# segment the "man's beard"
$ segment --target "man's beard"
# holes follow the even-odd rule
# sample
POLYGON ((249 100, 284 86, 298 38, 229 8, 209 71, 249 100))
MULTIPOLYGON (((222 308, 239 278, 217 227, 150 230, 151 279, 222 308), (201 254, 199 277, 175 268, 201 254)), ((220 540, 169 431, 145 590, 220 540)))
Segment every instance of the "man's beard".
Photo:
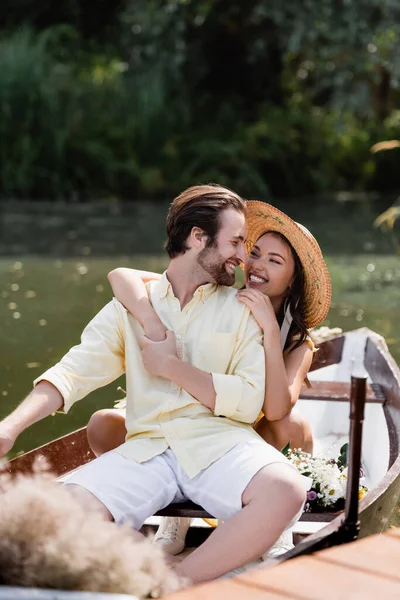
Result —
POLYGON ((215 247, 207 247, 200 251, 197 260, 198 264, 202 267, 202 269, 210 275, 211 281, 217 283, 218 285, 231 286, 235 283, 235 272, 229 273, 226 268, 226 262, 215 247))

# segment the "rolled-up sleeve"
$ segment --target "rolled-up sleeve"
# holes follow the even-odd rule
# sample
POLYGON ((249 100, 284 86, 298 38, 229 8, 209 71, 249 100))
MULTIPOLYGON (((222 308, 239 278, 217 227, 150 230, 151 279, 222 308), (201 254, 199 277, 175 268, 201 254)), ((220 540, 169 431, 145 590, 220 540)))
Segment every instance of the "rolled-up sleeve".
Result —
POLYGON ((55 365, 45 372, 34 381, 35 386, 41 381, 48 381, 56 387, 64 398, 64 404, 60 411, 66 413, 75 402, 83 398, 94 390, 104 386, 116 379, 125 372, 125 361, 123 332, 118 302, 113 300, 102 309, 85 328, 81 337, 81 343, 73 348, 55 365))
POLYGON ((262 333, 252 316, 248 315, 247 310, 238 336, 234 353, 230 365, 228 373, 224 374, 218 373, 212 373, 213 384, 216 394, 214 414, 218 416, 222 416, 245 423, 253 423, 259 415, 263 404, 265 391, 265 360, 262 333))

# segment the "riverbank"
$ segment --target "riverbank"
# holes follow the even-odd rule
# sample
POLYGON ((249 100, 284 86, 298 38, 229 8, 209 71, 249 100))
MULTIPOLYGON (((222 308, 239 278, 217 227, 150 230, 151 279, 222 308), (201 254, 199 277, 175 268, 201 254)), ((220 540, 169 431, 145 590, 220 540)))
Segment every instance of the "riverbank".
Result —
MULTIPOLYGON (((108 257, 138 254, 160 254, 165 236, 165 218, 171 200, 158 201, 104 202, 70 203, 50 201, 13 201, 1 200, 0 223, 0 256, 7 257, 29 256, 60 257, 108 257)), ((323 251, 331 255, 364 253, 389 254, 393 251, 392 238, 373 227, 374 219, 394 202, 395 196, 361 195, 343 193, 279 200, 273 202, 276 206, 307 227, 316 237, 323 251)))

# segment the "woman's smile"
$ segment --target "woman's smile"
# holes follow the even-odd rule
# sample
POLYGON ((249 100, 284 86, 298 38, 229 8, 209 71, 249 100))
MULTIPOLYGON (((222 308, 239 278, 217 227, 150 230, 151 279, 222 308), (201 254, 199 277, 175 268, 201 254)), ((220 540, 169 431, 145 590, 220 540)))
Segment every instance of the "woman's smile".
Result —
POLYGON ((247 288, 255 288, 272 298, 278 298, 283 299, 287 293, 288 288, 292 283, 294 275, 294 261, 290 247, 280 238, 272 232, 264 234, 256 243, 247 258, 245 265, 245 279, 247 288))
POLYGON ((260 275, 253 272, 250 272, 248 276, 248 281, 249 287, 257 286, 262 285, 268 283, 268 279, 260 275))

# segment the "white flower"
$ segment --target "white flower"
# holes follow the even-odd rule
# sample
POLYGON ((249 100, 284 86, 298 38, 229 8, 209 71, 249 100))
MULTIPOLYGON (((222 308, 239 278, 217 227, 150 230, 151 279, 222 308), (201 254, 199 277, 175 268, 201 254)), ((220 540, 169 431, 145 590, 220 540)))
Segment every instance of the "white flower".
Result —
POLYGON ((300 450, 289 451, 287 456, 290 463, 297 468, 300 473, 306 475, 311 478, 312 482, 311 489, 317 491, 317 495, 316 499, 307 503, 305 510, 310 511, 315 507, 321 507, 325 508, 334 507, 338 501, 344 499, 347 485, 347 468, 339 467, 336 459, 332 457, 338 454, 332 448, 327 452, 327 456, 323 456, 319 455, 313 456, 300 450))

